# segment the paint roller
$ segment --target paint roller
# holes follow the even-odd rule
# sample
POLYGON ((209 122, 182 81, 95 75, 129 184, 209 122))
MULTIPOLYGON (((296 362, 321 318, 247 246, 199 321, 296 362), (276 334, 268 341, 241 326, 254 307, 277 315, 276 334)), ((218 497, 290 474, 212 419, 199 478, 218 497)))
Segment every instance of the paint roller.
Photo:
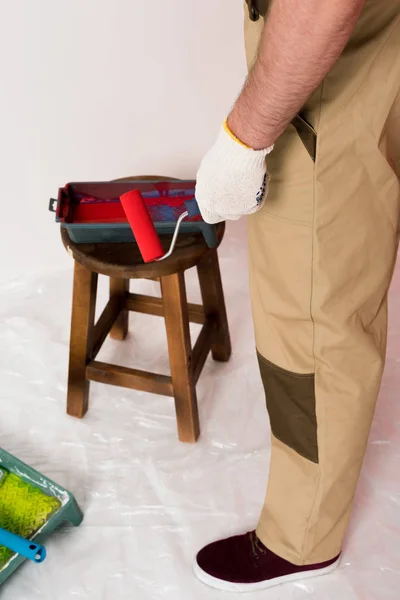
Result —
POLYGON ((195 198, 185 201, 186 211, 181 214, 178 219, 175 228, 169 250, 165 254, 158 235, 149 213, 144 200, 140 191, 136 189, 121 195, 120 200, 129 223, 142 256, 145 263, 164 260, 170 256, 174 250, 181 223, 187 217, 192 218, 201 215, 195 198))

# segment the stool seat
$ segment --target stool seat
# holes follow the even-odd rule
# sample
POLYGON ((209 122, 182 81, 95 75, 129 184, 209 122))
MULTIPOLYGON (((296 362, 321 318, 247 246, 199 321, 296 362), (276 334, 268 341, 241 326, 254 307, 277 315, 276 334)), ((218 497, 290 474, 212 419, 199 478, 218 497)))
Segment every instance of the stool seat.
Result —
MULTIPOLYGON (((185 233, 179 234, 174 251, 171 256, 160 262, 144 263, 137 245, 133 243, 78 244, 71 241, 66 229, 62 227, 61 232, 62 241, 69 254, 84 267, 97 273, 116 278, 137 279, 152 279, 187 270, 197 265, 199 261, 209 250, 202 233, 185 233)), ((166 253, 172 240, 172 235, 164 235, 159 237, 166 253)), ((225 223, 221 223, 216 226, 219 245, 224 237, 225 223)))
MULTIPOLYGON (((196 442, 200 432, 196 385, 210 351, 214 360, 223 362, 230 359, 231 345, 217 251, 208 247, 201 233, 183 233, 179 235, 173 254, 163 261, 144 264, 136 243, 77 244, 72 242, 66 230, 61 227, 61 237, 65 247, 74 260, 74 276, 67 401, 67 414, 81 419, 89 408, 89 382, 94 381, 174 397, 179 439, 184 442, 196 442), (128 333, 128 321, 129 311, 164 317, 171 371, 169 376, 98 361, 96 357, 108 335, 117 340, 124 340, 128 333), (203 305, 187 303, 184 272, 193 267, 197 268, 203 305), (161 283, 161 298, 130 292, 130 279, 151 279, 161 283), (99 319, 95 322, 98 274, 110 277, 110 297, 99 319), (198 338, 192 347, 189 325, 190 321, 202 325, 198 338)), ((217 226, 218 243, 222 241, 226 226, 222 223, 217 226)), ((164 249, 168 250, 172 236, 160 236, 164 249)))

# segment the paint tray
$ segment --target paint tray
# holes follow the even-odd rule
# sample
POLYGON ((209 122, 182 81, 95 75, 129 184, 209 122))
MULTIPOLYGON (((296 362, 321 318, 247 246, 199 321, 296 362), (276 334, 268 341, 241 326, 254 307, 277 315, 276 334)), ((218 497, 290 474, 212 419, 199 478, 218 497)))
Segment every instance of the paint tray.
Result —
MULTIPOLYGON (((41 545, 53 531, 63 523, 67 521, 77 527, 82 521, 83 515, 71 493, 22 462, 4 450, 0 448, 0 527, 41 545)), ((0 585, 27 559, 20 555, 0 545, 0 585)))
MULTIPOLYGON (((135 238, 120 201, 120 196, 135 189, 141 192, 144 202, 158 234, 173 234, 176 223, 181 214, 186 211, 185 202, 194 198, 195 192, 195 180, 166 181, 162 180, 125 180, 113 182, 86 182, 70 183, 58 190, 58 199, 51 199, 49 209, 56 214, 56 222, 67 229, 70 239, 75 243, 101 243, 134 242, 135 238)), ((218 247, 218 239, 215 225, 206 224, 200 215, 185 218, 180 227, 180 233, 202 233, 206 242, 209 247, 218 247)))

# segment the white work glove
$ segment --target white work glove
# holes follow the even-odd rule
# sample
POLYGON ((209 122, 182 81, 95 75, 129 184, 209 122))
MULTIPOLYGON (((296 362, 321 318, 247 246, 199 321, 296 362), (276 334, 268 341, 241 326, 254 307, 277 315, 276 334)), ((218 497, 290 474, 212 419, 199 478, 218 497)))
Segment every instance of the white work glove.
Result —
POLYGON ((273 147, 261 150, 253 150, 244 144, 236 138, 225 123, 222 128, 215 143, 202 160, 197 176, 195 196, 202 216, 205 222, 213 224, 226 220, 238 220, 241 216, 252 214, 261 208, 268 194, 268 175, 266 163, 266 156, 272 151, 273 147))

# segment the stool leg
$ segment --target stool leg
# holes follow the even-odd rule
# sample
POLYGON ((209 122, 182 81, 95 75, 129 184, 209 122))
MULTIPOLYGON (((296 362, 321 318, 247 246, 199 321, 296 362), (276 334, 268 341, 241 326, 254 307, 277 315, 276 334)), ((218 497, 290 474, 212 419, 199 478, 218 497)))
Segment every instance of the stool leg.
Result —
POLYGON ((194 443, 198 439, 200 431, 196 392, 191 365, 192 353, 190 335, 188 309, 184 277, 182 272, 160 278, 164 307, 164 313, 168 342, 169 356, 175 401, 179 439, 183 442, 194 443))
POLYGON ((71 327, 67 406, 67 414, 81 419, 88 409, 89 382, 86 378, 86 366, 90 356, 94 324, 97 288, 98 274, 88 270, 75 261, 74 272, 73 297, 71 327))
POLYGON ((231 342, 223 290, 217 250, 213 249, 208 252, 197 267, 205 315, 215 320, 217 326, 212 347, 212 355, 215 360, 224 362, 229 360, 231 353, 231 342))
POLYGON ((110 331, 110 338, 117 340, 123 340, 126 338, 128 331, 129 311, 123 309, 125 299, 125 295, 129 292, 129 279, 110 278, 110 297, 118 296, 121 306, 121 311, 110 331))

